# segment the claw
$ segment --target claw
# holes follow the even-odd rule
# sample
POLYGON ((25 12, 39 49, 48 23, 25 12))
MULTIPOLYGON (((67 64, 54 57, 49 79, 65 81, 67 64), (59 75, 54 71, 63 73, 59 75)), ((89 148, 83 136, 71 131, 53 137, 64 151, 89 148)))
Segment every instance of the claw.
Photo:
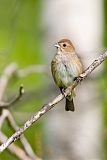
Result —
POLYGON ((75 76, 74 81, 77 81, 77 83, 80 83, 83 77, 79 76, 80 77, 76 77, 75 76))
POLYGON ((65 96, 63 97, 66 97, 64 88, 60 87, 60 89, 61 93, 65 96))

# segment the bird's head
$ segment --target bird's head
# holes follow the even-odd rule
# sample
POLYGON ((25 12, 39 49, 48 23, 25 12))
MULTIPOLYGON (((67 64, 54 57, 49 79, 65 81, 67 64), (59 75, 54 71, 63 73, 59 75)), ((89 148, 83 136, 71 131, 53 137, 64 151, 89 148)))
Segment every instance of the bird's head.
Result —
POLYGON ((59 50, 64 53, 70 53, 74 52, 75 49, 72 43, 69 39, 60 39, 62 40, 58 41, 59 42, 55 44, 55 47, 59 50))

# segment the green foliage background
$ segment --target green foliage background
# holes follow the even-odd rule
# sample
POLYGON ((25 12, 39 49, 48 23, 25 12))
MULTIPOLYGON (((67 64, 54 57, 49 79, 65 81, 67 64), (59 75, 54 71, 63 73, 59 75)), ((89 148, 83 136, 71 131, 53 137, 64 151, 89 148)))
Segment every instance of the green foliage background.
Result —
MULTIPOLYGON (((104 134, 103 141, 104 139, 103 143, 104 141, 103 145, 104 143, 103 158, 105 160, 107 160, 107 61, 105 61, 104 66, 104 73, 102 79, 102 88, 101 93, 103 93, 103 102, 102 100, 103 104, 103 113, 104 127, 104 134)), ((104 27, 103 38, 104 36, 103 40, 104 48, 107 48, 107 0, 102 1, 105 3, 103 3, 104 11, 103 9, 104 13, 103 11, 104 15, 104 27)))
MULTIPOLYGON (((41 15, 42 5, 41 0, 0 0, 0 63, 0 74, 2 74, 3 69, 9 64, 13 62, 19 63, 18 64, 20 69, 27 66, 31 64, 43 64, 44 60, 44 57, 42 51, 41 44, 42 40, 41 33, 41 15)), ((22 125, 38 108, 42 103, 42 94, 41 92, 44 85, 45 76, 42 74, 33 74, 21 79, 18 79, 14 77, 13 77, 10 82, 7 89, 6 94, 7 99, 11 97, 16 94, 21 83, 23 83, 25 90, 25 94, 22 100, 23 101, 21 101, 11 108, 11 112, 13 113, 16 120, 19 125, 22 125)), ((41 120, 36 124, 38 125, 34 125, 28 130, 27 130, 25 134, 37 155, 42 156, 42 136, 43 132, 42 127, 42 120, 41 120)), ((0 156, 0 160, 9 159, 14 160, 18 159, 15 156, 11 155, 8 151, 4 151, 0 156)), ((12 134, 13 130, 10 129, 7 122, 5 122, 2 129, 6 134, 8 136, 12 134)), ((17 142, 15 142, 19 145, 21 144, 17 142)))
MULTIPOLYGON (((42 41, 41 26, 42 0, 0 0, 0 74, 2 74, 4 68, 9 64, 15 62, 19 64, 19 69, 27 66, 31 64, 44 64, 44 58, 43 52, 41 46, 42 41)), ((21 125, 37 110, 38 110, 38 106, 42 106, 45 95, 42 91, 45 88, 46 82, 44 86, 45 78, 45 74, 33 74, 24 78, 18 79, 14 76, 11 80, 6 91, 5 99, 7 100, 13 97, 17 92, 20 84, 24 83, 25 93, 23 99, 10 109, 14 116, 18 124, 21 125)), ((40 156, 43 156, 43 140, 42 138, 44 133, 42 127, 43 123, 41 118, 36 125, 34 125, 24 133, 33 148, 35 153, 40 156)), ((104 0, 104 39, 103 43, 105 48, 107 48, 107 0, 104 0)), ((107 129, 107 96, 103 96, 103 109, 104 129, 107 129)), ((0 156, 0 160, 17 160, 17 158, 11 154, 6 150, 0 156)), ((2 129, 5 134, 9 137, 14 131, 9 127, 7 122, 5 121, 2 129)), ((102 82, 101 91, 102 93, 106 93, 107 87, 107 74, 104 74, 102 78, 102 82)), ((107 136, 104 136, 104 149, 103 160, 107 160, 107 136)), ((105 62, 104 69, 104 73, 107 73, 107 62, 105 62)), ((21 145, 17 140, 16 144, 21 145)))

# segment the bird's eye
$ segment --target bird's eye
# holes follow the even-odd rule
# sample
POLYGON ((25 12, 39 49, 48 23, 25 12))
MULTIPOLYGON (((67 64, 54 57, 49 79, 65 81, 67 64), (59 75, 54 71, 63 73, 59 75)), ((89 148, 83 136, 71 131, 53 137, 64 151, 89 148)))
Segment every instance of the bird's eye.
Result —
POLYGON ((63 47, 66 47, 66 44, 64 42, 63 47))

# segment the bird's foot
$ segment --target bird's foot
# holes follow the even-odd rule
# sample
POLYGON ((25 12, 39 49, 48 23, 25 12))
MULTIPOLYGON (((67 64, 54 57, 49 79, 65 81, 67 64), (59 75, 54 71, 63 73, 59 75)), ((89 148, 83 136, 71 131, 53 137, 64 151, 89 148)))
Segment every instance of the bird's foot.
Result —
POLYGON ((76 82, 79 83, 82 81, 83 77, 79 76, 77 77, 76 78, 75 76, 74 81, 78 81, 76 82))
POLYGON ((64 88, 60 87, 60 92, 61 90, 62 96, 63 94, 65 98, 66 96, 64 88))

